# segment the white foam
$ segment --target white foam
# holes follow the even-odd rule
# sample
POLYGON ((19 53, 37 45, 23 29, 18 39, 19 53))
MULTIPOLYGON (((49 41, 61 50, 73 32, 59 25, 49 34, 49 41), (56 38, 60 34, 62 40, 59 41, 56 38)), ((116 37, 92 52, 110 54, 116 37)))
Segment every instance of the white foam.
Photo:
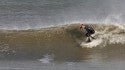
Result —
POLYGON ((97 40, 93 40, 93 41, 88 43, 82 42, 81 45, 83 47, 92 48, 97 46, 101 44, 102 43, 102 39, 95 39, 97 40))
POLYGON ((54 60, 52 58, 51 56, 47 54, 48 55, 45 55, 42 59, 38 60, 43 63, 49 63, 54 60))
POLYGON ((97 39, 96 39, 89 43, 82 42, 80 45, 83 47, 91 48, 99 46, 100 47, 104 47, 109 44, 125 44, 125 34, 123 33, 122 33, 125 28, 124 26, 119 25, 118 28, 117 28, 112 31, 107 30, 107 28, 102 31, 96 32, 95 36, 97 36, 97 39))
POLYGON ((114 23, 112 24, 107 24, 98 26, 94 35, 97 39, 96 39, 89 43, 84 42, 84 41, 81 43, 79 44, 83 47, 89 47, 87 48, 98 47, 96 46, 100 47, 104 47, 110 44, 112 45, 113 44, 125 44, 125 25, 123 24, 114 23))
POLYGON ((113 35, 110 39, 110 44, 114 44, 118 43, 123 44, 125 43, 125 36, 123 35, 113 35))
POLYGON ((125 30, 125 25, 121 24, 114 24, 114 25, 119 27, 119 29, 121 29, 125 30))

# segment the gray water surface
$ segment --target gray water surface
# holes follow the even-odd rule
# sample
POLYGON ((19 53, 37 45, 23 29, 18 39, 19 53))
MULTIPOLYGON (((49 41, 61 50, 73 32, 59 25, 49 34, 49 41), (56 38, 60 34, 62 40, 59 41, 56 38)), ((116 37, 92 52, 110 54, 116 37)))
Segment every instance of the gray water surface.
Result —
POLYGON ((125 1, 123 0, 20 0, 0 0, 0 28, 3 29, 20 29, 39 28, 47 26, 53 26, 61 24, 66 24, 74 22, 85 22, 89 21, 94 22, 110 22, 123 23, 125 18, 125 10, 124 5, 125 1))

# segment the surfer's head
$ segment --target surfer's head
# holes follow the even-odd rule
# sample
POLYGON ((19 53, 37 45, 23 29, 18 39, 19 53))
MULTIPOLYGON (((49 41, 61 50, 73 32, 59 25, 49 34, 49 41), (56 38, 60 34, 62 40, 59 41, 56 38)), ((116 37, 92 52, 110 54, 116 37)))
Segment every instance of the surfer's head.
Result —
POLYGON ((83 26, 84 26, 84 24, 80 24, 83 26))
POLYGON ((85 24, 81 24, 82 27, 86 27, 86 25, 85 24))
POLYGON ((81 28, 85 28, 85 24, 81 24, 80 30, 81 28))
POLYGON ((86 26, 83 22, 81 25, 82 26, 86 26))

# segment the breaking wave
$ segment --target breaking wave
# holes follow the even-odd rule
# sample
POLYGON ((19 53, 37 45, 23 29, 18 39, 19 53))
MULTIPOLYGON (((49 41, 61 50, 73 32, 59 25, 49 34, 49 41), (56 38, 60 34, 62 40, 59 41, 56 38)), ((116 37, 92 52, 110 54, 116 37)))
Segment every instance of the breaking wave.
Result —
POLYGON ((92 35, 96 38, 89 43, 86 43, 86 37, 83 31, 80 30, 80 23, 75 23, 77 24, 72 24, 59 26, 55 27, 44 28, 37 30, 29 29, 31 30, 1 30, 0 33, 0 59, 9 59, 13 58, 24 59, 39 59, 43 57, 43 59, 45 55, 52 55, 53 57, 53 59, 59 60, 64 59, 66 60, 71 59, 76 60, 81 59, 85 59, 87 58, 89 53, 88 49, 99 48, 110 47, 114 47, 119 46, 124 47, 125 43, 125 25, 121 24, 97 24, 91 23, 85 24, 91 26, 95 29, 96 33, 92 35))

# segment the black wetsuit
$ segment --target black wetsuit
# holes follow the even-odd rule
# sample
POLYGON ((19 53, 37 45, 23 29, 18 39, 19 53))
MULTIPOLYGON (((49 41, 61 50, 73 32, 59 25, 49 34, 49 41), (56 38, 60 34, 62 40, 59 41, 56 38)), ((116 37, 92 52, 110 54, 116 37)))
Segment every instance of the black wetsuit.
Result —
POLYGON ((89 37, 96 32, 95 31, 92 27, 85 26, 87 27, 84 28, 86 33, 85 35, 88 37, 89 37))

